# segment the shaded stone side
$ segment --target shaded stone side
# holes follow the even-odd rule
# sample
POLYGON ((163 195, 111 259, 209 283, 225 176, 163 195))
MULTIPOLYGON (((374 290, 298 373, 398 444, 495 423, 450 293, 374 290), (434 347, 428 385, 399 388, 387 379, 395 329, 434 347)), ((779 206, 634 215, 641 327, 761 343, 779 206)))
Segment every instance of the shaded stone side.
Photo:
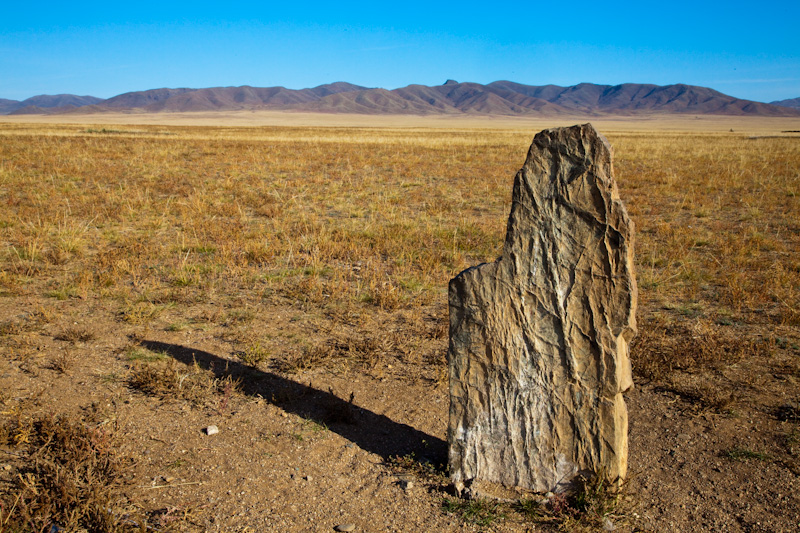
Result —
POLYGON ((450 281, 449 289, 450 337, 448 356, 451 400, 448 431, 450 475, 458 487, 475 483, 541 491, 566 491, 578 473, 601 472, 611 481, 622 480, 627 470, 627 410, 621 394, 632 386, 628 346, 636 330, 635 319, 637 292, 634 270, 633 226, 619 197, 613 175, 610 145, 590 124, 542 131, 535 136, 522 169, 516 175, 503 253, 494 263, 469 268, 450 281))

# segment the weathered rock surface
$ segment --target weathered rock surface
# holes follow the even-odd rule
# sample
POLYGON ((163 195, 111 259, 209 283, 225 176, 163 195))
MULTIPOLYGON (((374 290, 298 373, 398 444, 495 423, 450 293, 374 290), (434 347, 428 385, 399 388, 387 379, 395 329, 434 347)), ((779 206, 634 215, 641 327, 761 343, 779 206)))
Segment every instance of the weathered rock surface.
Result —
POLYGON ((623 479, 627 468, 627 412, 622 393, 632 386, 628 346, 636 330, 637 291, 634 271, 633 226, 620 199, 613 175, 610 144, 589 124, 543 131, 535 136, 523 168, 516 175, 504 249, 499 260, 467 269, 452 280, 449 287, 450 328, 449 363, 451 406, 448 432, 450 473, 457 487, 469 486, 491 495, 490 487, 550 491, 567 491, 578 474, 600 473, 613 482, 623 479))

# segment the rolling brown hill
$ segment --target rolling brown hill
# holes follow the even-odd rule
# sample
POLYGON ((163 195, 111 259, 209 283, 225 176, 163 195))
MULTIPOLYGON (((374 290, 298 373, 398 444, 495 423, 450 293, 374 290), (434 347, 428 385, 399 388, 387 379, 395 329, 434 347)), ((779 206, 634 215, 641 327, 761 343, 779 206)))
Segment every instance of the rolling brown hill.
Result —
POLYGON ((293 107, 296 109, 310 111, 338 113, 385 114, 417 114, 422 115, 446 112, 446 110, 440 110, 429 104, 412 100, 406 99, 392 91, 381 89, 367 89, 365 90, 341 93, 330 95, 311 103, 293 107))
POLYGON ((299 90, 276 87, 261 88, 248 86, 195 89, 183 88, 165 88, 125 93, 106 100, 68 95, 35 97, 21 102, 0 99, 0 113, 172 112, 265 109, 336 113, 429 115, 434 114, 462 114, 518 116, 676 114, 755 116, 800 116, 800 110, 787 101, 777 105, 739 99, 705 87, 677 84, 663 86, 629 83, 612 86, 584 83, 568 87, 553 85, 533 86, 507 81, 497 81, 486 85, 448 80, 445 84, 436 86, 412 85, 392 90, 371 88, 340 82, 299 90))
POLYGON ((789 116, 776 106, 732 97, 709 88, 682 84, 660 86, 649 84, 624 84, 613 86, 584 83, 570 87, 561 87, 553 85, 538 87, 527 86, 507 81, 490 83, 488 87, 505 89, 545 100, 571 110, 589 113, 622 114, 647 112, 734 115, 789 116))
POLYGON ((22 107, 31 106, 36 106, 42 108, 52 108, 75 107, 79 107, 87 105, 102 103, 103 99, 91 96, 81 96, 69 94, 59 94, 57 95, 40 95, 29 98, 20 103, 22 107))
POLYGON ((162 88, 149 90, 124 93, 106 100, 102 102, 103 107, 128 109, 141 108, 154 104, 168 100, 171 98, 185 93, 194 91, 194 89, 183 88, 173 89, 162 88))
POLYGON ((127 93, 112 98, 103 102, 101 106, 115 109, 139 109, 151 112, 177 112, 265 108, 289 108, 301 104, 313 102, 328 96, 349 91, 359 91, 366 88, 343 82, 338 82, 309 89, 295 90, 279 87, 261 88, 246 86, 197 89, 160 89, 127 93))

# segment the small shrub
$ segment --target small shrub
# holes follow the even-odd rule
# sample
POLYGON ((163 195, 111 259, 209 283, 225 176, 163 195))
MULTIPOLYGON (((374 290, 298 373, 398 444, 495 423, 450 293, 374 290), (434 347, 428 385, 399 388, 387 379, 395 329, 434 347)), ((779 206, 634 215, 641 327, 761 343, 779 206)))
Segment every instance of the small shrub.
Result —
POLYGON ((228 397, 239 388, 240 382, 229 376, 222 378, 216 378, 211 370, 204 369, 195 363, 189 366, 178 363, 173 359, 169 358, 165 363, 141 364, 134 367, 128 380, 128 385, 132 388, 163 399, 186 400, 198 405, 203 405, 210 402, 217 403, 220 410, 224 408, 219 402, 213 402, 215 396, 221 394, 228 397))
POLYGON ((449 483, 447 475, 447 467, 442 464, 437 465, 427 460, 419 460, 414 453, 401 456, 396 456, 389 459, 388 464, 395 472, 399 473, 410 474, 429 483, 437 485, 443 486, 449 483))
POLYGON ((157 318, 166 310, 173 306, 170 304, 160 304, 149 302, 138 302, 127 306, 121 311, 120 316, 124 321, 136 325, 149 323, 157 318))
POLYGON ((88 342, 95 339, 95 334, 91 331, 82 327, 68 327, 54 338, 54 339, 72 343, 79 343, 88 342))
POLYGON ((49 291, 44 294, 48 297, 53 298, 62 301, 79 297, 79 292, 77 288, 72 286, 63 286, 49 291))
POLYGON ((0 336, 5 336, 16 335, 21 334, 24 330, 18 323, 7 321, 0 323, 0 336))
POLYGON ((573 507, 580 513, 582 520, 601 527, 604 518, 615 511, 619 502, 620 492, 618 488, 606 480, 604 475, 600 473, 589 477, 578 477, 578 488, 574 496, 573 507))
POLYGON ((45 415, 32 419, 18 419, 6 423, 0 433, 4 444, 19 448, 16 475, 7 483, 0 485, 0 523, 3 531, 51 531, 56 527, 66 531, 118 532, 140 530, 123 518, 125 479, 129 463, 117 453, 114 436, 107 426, 98 426, 89 419, 74 419, 64 416, 45 415))
POLYGON ((631 357, 636 374, 648 380, 657 381, 666 379, 676 371, 686 371, 695 369, 708 368, 721 364, 733 364, 745 357, 769 354, 770 346, 757 339, 747 339, 736 333, 720 327, 702 322, 685 323, 681 322, 673 323, 661 318, 655 318, 640 323, 638 335, 634 339, 631 346, 631 357))
POLYGON ((256 341, 250 345, 243 351, 236 352, 236 354, 241 361, 246 365, 252 367, 257 368, 259 364, 269 359, 270 352, 262 346, 260 342, 256 341))
POLYGON ((51 368, 62 374, 66 374, 74 366, 76 359, 75 355, 71 352, 66 350, 61 351, 51 359, 50 364, 51 368))

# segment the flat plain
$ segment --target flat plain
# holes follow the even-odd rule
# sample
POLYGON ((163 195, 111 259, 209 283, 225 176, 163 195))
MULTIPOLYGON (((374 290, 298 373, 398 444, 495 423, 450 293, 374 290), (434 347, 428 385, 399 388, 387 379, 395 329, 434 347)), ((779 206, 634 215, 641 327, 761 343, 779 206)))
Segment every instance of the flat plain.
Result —
POLYGON ((464 268, 496 259, 503 242, 513 180, 535 132, 586 120, 352 116, 245 112, 218 114, 48 116, 2 117, 0 124, 0 444, 0 531, 48 531, 52 524, 74 531, 258 531, 332 531, 335 525, 353 523, 358 531, 589 531, 609 526, 621 531, 795 531, 800 519, 800 120, 661 116, 592 119, 613 145, 619 191, 636 226, 640 332, 631 349, 636 386, 627 397, 630 415, 630 478, 618 495, 590 479, 578 497, 506 504, 461 501, 449 493, 445 473, 447 402, 447 281, 464 268))

